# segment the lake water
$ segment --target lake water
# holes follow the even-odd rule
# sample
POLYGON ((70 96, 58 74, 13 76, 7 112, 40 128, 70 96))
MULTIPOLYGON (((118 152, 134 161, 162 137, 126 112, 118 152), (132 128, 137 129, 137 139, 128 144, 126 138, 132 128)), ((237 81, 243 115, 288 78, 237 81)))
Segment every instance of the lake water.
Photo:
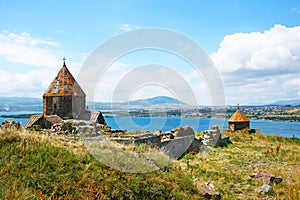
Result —
MULTIPOLYGON (((151 132, 160 130, 165 131, 170 130, 179 126, 190 126, 196 131, 201 131, 209 129, 214 125, 218 125, 220 129, 227 129, 227 118, 192 118, 170 117, 116 117, 114 118, 105 118, 108 125, 115 129, 119 129, 131 131, 142 130, 151 131, 151 132)), ((300 138, 300 122, 277 121, 267 120, 250 120, 250 128, 255 129, 261 129, 262 134, 271 135, 279 135, 283 137, 292 137, 294 134, 294 137, 300 138)), ((0 118, 0 123, 5 120, 11 120, 21 122, 24 126, 28 119, 8 118, 0 118)), ((20 112, 16 113, 10 112, 0 112, 0 115, 9 115, 22 114, 26 114, 29 112, 20 112)))

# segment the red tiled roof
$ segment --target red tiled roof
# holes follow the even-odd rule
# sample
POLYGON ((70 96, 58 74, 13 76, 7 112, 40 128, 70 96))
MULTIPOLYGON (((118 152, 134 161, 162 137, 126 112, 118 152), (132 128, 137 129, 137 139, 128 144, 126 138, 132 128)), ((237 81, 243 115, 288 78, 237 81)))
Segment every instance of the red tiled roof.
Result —
POLYGON ((236 111, 231 117, 228 121, 229 122, 250 122, 250 121, 246 116, 245 114, 241 113, 240 109, 239 107, 236 111))
POLYGON ((43 96, 85 96, 85 94, 84 92, 74 78, 66 66, 64 61, 64 63, 63 66, 57 75, 48 88, 45 92, 43 96))

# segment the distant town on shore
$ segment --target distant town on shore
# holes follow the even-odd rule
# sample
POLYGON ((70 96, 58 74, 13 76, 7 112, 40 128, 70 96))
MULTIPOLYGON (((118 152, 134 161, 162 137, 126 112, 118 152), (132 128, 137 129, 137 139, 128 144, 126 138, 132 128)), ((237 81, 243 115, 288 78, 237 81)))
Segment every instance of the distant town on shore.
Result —
MULTIPOLYGON (((94 104, 87 102, 88 106, 93 110, 102 110, 104 117, 124 116, 138 116, 142 117, 149 116, 171 116, 194 117, 201 117, 205 118, 216 117, 222 117, 229 118, 236 110, 238 105, 229 105, 225 107, 199 106, 191 106, 172 97, 161 96, 157 97, 120 103, 94 102, 94 104)), ((292 121, 300 121, 300 100, 289 100, 285 101, 279 101, 264 105, 240 105, 241 110, 251 119, 260 119, 292 121)), ((37 113, 42 112, 42 98, 16 97, 0 97, 0 112, 6 112, 0 116, 1 117, 8 117, 13 116, 16 118, 28 118, 31 113, 37 113), (29 114, 14 114, 19 112, 26 112, 29 114)))

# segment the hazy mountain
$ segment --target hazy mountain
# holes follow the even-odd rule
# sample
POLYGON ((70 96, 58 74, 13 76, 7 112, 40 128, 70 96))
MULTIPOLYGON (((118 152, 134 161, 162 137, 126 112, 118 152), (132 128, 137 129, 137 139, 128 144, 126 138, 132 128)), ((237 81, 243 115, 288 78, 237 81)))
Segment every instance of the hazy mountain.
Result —
POLYGON ((178 105, 181 104, 185 105, 187 104, 183 102, 171 97, 163 96, 158 96, 151 98, 143 99, 132 101, 129 102, 130 105, 142 105, 146 106, 155 105, 167 105, 174 104, 178 105))
POLYGON ((42 110, 42 105, 43 103, 41 98, 22 97, 0 97, 0 111, 30 111, 41 112, 42 110))
POLYGON ((300 105, 300 100, 281 100, 274 102, 269 105, 273 105, 284 106, 290 105, 291 106, 296 106, 300 105))
MULTIPOLYGON (((165 96, 158 96, 158 97, 136 100, 128 102, 108 103, 110 102, 95 102, 95 107, 90 103, 87 104, 90 109, 97 110, 105 110, 116 109, 131 108, 135 108, 152 107, 152 106, 168 108, 173 107, 177 107, 180 105, 187 105, 187 104, 174 98, 165 96)), ((0 97, 0 111, 27 111, 42 112, 42 98, 19 97, 0 97)))
MULTIPOLYGON (((116 110, 121 109, 119 110, 126 109, 136 109, 143 108, 148 107, 146 108, 152 107, 171 108, 177 107, 179 106, 183 106, 187 105, 187 104, 174 98, 165 96, 159 96, 157 97, 149 98, 145 99, 141 99, 127 102, 118 102, 114 103, 100 102, 95 102, 95 110, 112 110, 110 109, 116 110)), ((92 105, 88 103, 90 108, 91 108, 92 105)))
MULTIPOLYGON (((98 110, 103 111, 112 110, 135 109, 151 108, 163 109, 167 109, 172 108, 170 109, 181 107, 189 107, 189 105, 175 98, 164 96, 157 96, 157 97, 142 99, 126 102, 108 103, 110 102, 95 102, 94 107, 92 103, 87 103, 88 107, 92 110, 98 110)), ((38 112, 42 112, 42 98, 18 97, 0 97, 0 111, 23 111, 38 112)), ((287 106, 288 105, 295 106, 300 105, 300 100, 280 100, 282 101, 277 101, 267 105, 287 106)))

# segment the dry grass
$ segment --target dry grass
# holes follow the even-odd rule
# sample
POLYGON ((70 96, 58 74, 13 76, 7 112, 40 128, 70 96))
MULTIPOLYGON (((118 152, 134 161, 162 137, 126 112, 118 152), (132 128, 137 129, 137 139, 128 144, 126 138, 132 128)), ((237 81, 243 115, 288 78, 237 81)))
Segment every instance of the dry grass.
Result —
MULTIPOLYGON (((0 199, 113 199, 199 199, 200 197, 192 182, 196 178, 201 181, 212 182, 218 189, 224 199, 261 199, 268 197, 275 199, 300 199, 300 140, 260 135, 250 135, 246 133, 226 133, 231 136, 232 144, 222 147, 214 148, 197 153, 186 154, 181 160, 175 161, 169 166, 159 170, 147 173, 126 173, 118 171, 99 162, 91 155, 80 140, 71 140, 67 137, 57 137, 44 135, 39 133, 13 129, 0 130, 0 199), (248 177, 255 171, 267 172, 283 178, 283 182, 277 185, 273 185, 274 193, 262 195, 255 192, 264 182, 248 177)), ((128 152, 156 153, 156 149, 152 149, 145 146, 121 146, 117 147, 128 152)))
POLYGON ((300 114, 300 108, 296 108, 291 110, 285 111, 289 114, 300 114))
POLYGON ((233 143, 226 147, 220 148, 214 148, 209 151, 194 155, 186 155, 182 162, 186 161, 190 165, 184 170, 189 170, 192 175, 203 181, 212 182, 218 187, 224 199, 261 199, 262 197, 269 196, 275 199, 300 199, 300 139, 286 139, 278 137, 273 137, 261 135, 251 135, 244 133, 228 133, 231 137, 233 143), (283 182, 277 185, 273 185, 274 193, 265 195, 260 195, 255 191, 264 183, 259 180, 248 177, 251 173, 260 171, 270 173, 283 178, 283 182))

